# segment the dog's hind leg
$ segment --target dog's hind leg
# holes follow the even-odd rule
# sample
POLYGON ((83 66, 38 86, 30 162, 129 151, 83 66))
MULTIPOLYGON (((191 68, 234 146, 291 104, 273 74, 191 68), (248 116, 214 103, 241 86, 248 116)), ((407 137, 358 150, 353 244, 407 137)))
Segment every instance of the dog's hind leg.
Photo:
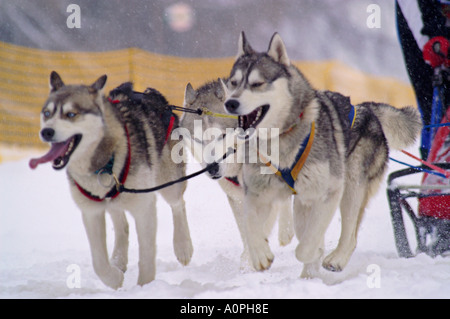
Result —
POLYGON ((323 264, 324 268, 330 271, 342 271, 345 266, 347 265, 348 261, 356 246, 357 238, 357 232, 359 216, 365 208, 367 201, 365 185, 347 183, 348 184, 344 192, 340 207, 341 215, 341 234, 338 245, 335 250, 324 259, 323 264))
POLYGON ((178 261, 183 265, 188 265, 193 255, 193 248, 186 214, 185 203, 183 196, 184 191, 186 187, 186 181, 167 188, 160 191, 160 193, 166 201, 171 206, 173 217, 174 230, 173 237, 173 241, 174 251, 178 261))
POLYGON ((135 220, 137 234, 139 247, 139 270, 138 285, 144 285, 154 280, 156 271, 156 230, 157 226, 156 209, 156 198, 155 194, 150 194, 137 198, 136 196, 133 200, 133 206, 130 211, 135 220))
POLYGON ((377 191, 383 175, 381 174, 370 182, 366 181, 358 183, 354 181, 347 181, 343 197, 340 205, 341 217, 341 234, 338 245, 335 250, 326 257, 323 262, 323 267, 330 271, 342 271, 347 264, 353 252, 356 247, 357 241, 358 230, 368 202, 372 195, 377 191))
POLYGON ((116 267, 111 265, 108 258, 106 239, 106 234, 105 211, 82 211, 82 217, 85 228, 90 246, 93 265, 95 271, 104 284, 114 289, 117 289, 121 287, 123 283, 124 276, 122 271, 116 267))
POLYGON ((128 260, 129 232, 129 227, 124 211, 116 211, 110 210, 109 212, 113 223, 115 234, 115 239, 113 252, 110 260, 111 264, 115 266, 124 272, 126 271, 127 267, 128 260))

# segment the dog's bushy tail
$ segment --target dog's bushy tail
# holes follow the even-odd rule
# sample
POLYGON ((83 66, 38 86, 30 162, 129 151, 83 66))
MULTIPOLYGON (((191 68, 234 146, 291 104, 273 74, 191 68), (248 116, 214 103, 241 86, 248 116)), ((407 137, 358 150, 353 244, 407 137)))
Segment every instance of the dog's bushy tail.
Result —
POLYGON ((382 126, 384 134, 388 142, 390 148, 396 150, 400 150, 414 144, 422 128, 422 123, 419 111, 413 107, 396 108, 387 104, 377 103, 371 103, 370 108, 378 118, 382 126))

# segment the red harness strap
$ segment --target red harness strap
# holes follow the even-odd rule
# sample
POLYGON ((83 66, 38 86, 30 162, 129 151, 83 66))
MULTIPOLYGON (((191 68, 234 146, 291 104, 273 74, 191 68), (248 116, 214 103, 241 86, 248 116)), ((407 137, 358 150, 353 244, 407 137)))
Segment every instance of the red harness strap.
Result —
MULTIPOLYGON (((101 198, 92 194, 88 191, 83 188, 74 180, 74 182, 78 189, 84 196, 93 201, 97 202, 101 202, 108 198, 114 199, 121 193, 117 190, 115 186, 106 194, 104 198, 101 198)), ((125 130, 127 138, 127 156, 125 165, 123 169, 119 178, 120 185, 123 185, 126 181, 127 177, 129 173, 131 161, 131 149, 130 138, 128 130, 125 124, 125 130)))
POLYGON ((107 98, 109 102, 113 104, 117 104, 120 103, 120 100, 116 99, 117 100, 113 100, 109 97, 107 98))
POLYGON ((165 138, 164 145, 166 144, 173 129, 174 124, 175 120, 175 116, 172 115, 170 121, 166 134, 165 138))
MULTIPOLYGON (((175 118, 172 114, 170 121, 166 134, 165 138, 164 145, 166 144, 170 136, 173 129, 174 124, 175 120, 175 118)), ((108 96, 108 101, 113 104, 117 104, 121 102, 120 100, 113 100, 109 97, 108 96)))
POLYGON ((81 194, 82 194, 89 199, 93 201, 100 202, 101 202, 105 199, 101 199, 101 198, 94 195, 89 192, 81 187, 75 180, 74 182, 81 194))

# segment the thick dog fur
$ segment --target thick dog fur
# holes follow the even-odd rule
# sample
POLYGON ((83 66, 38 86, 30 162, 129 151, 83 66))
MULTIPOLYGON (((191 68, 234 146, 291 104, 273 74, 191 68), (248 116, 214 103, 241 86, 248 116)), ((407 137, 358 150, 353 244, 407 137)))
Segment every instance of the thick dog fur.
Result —
MULTIPOLYGON (((148 188, 185 176, 185 164, 175 164, 171 159, 171 149, 175 142, 171 141, 165 142, 166 128, 160 118, 161 111, 167 106, 167 102, 159 92, 149 89, 138 100, 130 98, 133 93, 131 83, 125 84, 113 91, 108 100, 102 92, 107 76, 101 76, 92 86, 78 85, 65 85, 57 73, 53 71, 50 78, 51 93, 41 112, 41 140, 51 144, 52 148, 48 154, 39 159, 32 160, 29 165, 34 168, 41 163, 52 161, 55 169, 67 168, 67 174, 73 199, 81 210, 84 224, 91 249, 94 270, 102 281, 108 286, 115 289, 121 287, 128 260, 128 226, 125 211, 129 212, 135 219, 139 246, 139 273, 138 284, 143 285, 155 279, 156 231, 156 197, 155 193, 141 194, 129 194, 123 193, 114 198, 105 198, 115 187, 111 175, 101 173, 110 169, 118 178, 129 165, 128 175, 125 182, 127 188, 148 188), (106 241, 105 214, 106 210, 110 213, 115 231, 115 243, 111 259, 108 259, 106 241)), ((173 241, 175 253, 180 263, 184 265, 188 265, 193 252, 183 199, 186 183, 180 183, 159 191, 172 208, 174 223, 173 241)))
MULTIPOLYGON (((243 233, 247 230, 244 224, 243 206, 244 190, 242 186, 242 164, 238 163, 237 158, 230 157, 226 160, 230 163, 226 166, 228 168, 226 177, 218 180, 219 185, 226 194, 238 226, 243 241, 244 251, 242 255, 241 261, 244 268, 249 264, 249 257, 247 245, 244 239, 248 237, 243 233)), ((211 111, 217 113, 224 113, 223 107, 225 100, 225 92, 221 82, 218 80, 204 84, 196 90, 189 83, 186 87, 184 101, 184 107, 189 108, 194 110, 205 107, 211 111)), ((187 145, 191 152, 196 156, 195 147, 195 143, 201 143, 202 149, 205 145, 215 142, 203 137, 201 141, 195 139, 194 122, 197 121, 197 125, 201 124, 202 129, 205 134, 208 129, 214 128, 218 128, 218 143, 223 142, 222 137, 226 133, 227 129, 235 129, 238 125, 238 121, 234 119, 206 116, 199 117, 198 115, 188 114, 184 114, 181 119, 180 126, 189 130, 191 138, 187 145)), ((292 200, 284 202, 280 202, 280 205, 273 209, 269 217, 264 226, 267 237, 270 233, 278 215, 278 236, 280 244, 283 246, 289 244, 294 234, 292 216, 292 200)), ((201 154, 197 154, 196 159, 205 166, 205 159, 201 154)))
MULTIPOLYGON (((338 93, 313 89, 305 77, 290 61, 281 37, 276 33, 272 38, 267 52, 259 53, 254 51, 242 33, 240 37, 237 57, 227 82, 225 108, 229 113, 240 116, 240 126, 246 129, 252 126, 257 134, 260 129, 279 129, 279 162, 275 164, 280 168, 291 167, 302 142, 311 132, 312 122, 315 122, 315 136, 310 153, 295 183, 294 209, 293 207, 295 233, 299 242, 295 252, 298 260, 305 264, 302 276, 308 277, 320 264, 329 271, 341 271, 347 264, 356 246, 358 229, 368 202, 377 190, 386 170, 389 148, 400 149, 412 144, 422 128, 419 112, 411 107, 400 109, 384 104, 369 102, 356 106, 357 114, 352 128, 349 116, 351 108, 350 99, 338 93), (324 235, 334 214, 339 206, 342 217, 342 232, 337 248, 323 259, 324 235)), ((244 204, 244 234, 254 268, 260 271, 269 268, 274 258, 260 223, 269 216, 270 209, 276 202, 288 202, 293 192, 280 177, 274 174, 259 174, 264 163, 250 164, 245 162, 242 169, 242 183, 245 189, 244 204)), ((226 174, 227 168, 223 163, 220 174, 226 174)))

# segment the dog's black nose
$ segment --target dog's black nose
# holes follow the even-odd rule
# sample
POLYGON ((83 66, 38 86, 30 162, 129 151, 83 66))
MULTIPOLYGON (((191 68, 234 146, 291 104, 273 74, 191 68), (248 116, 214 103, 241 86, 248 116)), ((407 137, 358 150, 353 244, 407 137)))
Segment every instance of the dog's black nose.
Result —
POLYGON ((228 100, 225 104, 226 109, 229 113, 233 113, 238 109, 240 105, 239 101, 232 99, 233 100, 228 100))
POLYGON ((42 130, 41 133, 42 138, 46 141, 51 141, 55 134, 55 133, 54 129, 50 128, 46 128, 42 130))
POLYGON ((212 179, 220 179, 221 177, 220 173, 219 175, 220 169, 219 164, 215 163, 214 164, 210 164, 209 167, 208 173, 212 179))
POLYGON ((212 164, 209 167, 208 173, 213 176, 217 175, 217 174, 219 171, 219 165, 216 163, 212 164))

